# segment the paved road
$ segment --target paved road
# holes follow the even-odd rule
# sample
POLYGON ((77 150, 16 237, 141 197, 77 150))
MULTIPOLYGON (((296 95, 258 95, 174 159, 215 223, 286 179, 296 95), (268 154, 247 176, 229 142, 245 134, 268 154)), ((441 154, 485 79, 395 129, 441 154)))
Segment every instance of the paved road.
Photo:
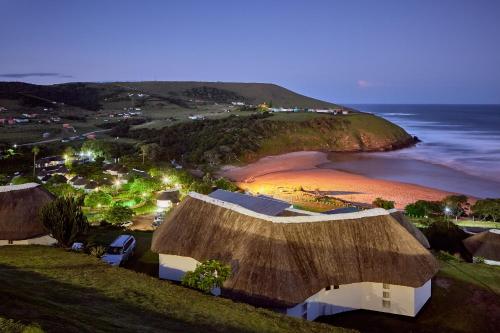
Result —
MULTIPOLYGON (((30 143, 18 144, 17 147, 25 146, 29 146, 45 144, 55 142, 61 141, 64 138, 54 138, 52 139, 44 140, 30 143)), ((110 129, 106 129, 102 130, 98 130, 85 133, 81 134, 76 134, 79 136, 86 136, 92 134, 101 133, 106 132, 112 130, 110 129)))

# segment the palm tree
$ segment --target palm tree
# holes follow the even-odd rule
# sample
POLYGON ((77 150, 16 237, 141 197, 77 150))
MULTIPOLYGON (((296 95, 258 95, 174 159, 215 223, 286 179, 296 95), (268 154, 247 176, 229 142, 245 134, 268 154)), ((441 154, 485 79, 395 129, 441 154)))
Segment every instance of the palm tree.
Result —
POLYGON ((32 149, 33 157, 33 180, 35 180, 36 174, 35 175, 36 161, 36 157, 40 151, 40 148, 38 146, 34 146, 32 149))

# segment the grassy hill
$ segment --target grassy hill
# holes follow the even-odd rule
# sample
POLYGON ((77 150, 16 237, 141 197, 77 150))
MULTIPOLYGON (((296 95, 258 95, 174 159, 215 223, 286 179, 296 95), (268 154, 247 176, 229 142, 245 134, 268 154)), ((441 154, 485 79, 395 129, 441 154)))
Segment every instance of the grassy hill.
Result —
POLYGON ((115 82, 116 85, 154 94, 161 95, 166 97, 171 96, 179 97, 196 98, 212 100, 212 96, 217 96, 216 102, 220 102, 243 101, 249 104, 255 105, 264 102, 271 102, 272 100, 273 105, 287 107, 322 108, 335 107, 335 104, 304 96, 277 85, 266 83, 243 83, 221 82, 214 82, 152 81, 144 82, 115 82), (223 98, 225 92, 228 98, 223 98), (220 92, 219 96, 215 93, 220 92), (204 90, 203 88, 209 88, 204 90))
POLYGON ((111 267, 88 255, 69 252, 62 249, 37 246, 10 246, 0 248, 0 328, 17 329, 40 326, 45 332, 249 332, 341 332, 346 330, 327 325, 309 322, 284 316, 277 313, 205 294, 123 268, 111 267))
POLYGON ((336 151, 341 152, 390 150, 413 143, 413 138, 401 128, 381 118, 368 114, 356 113, 340 116, 306 113, 287 113, 270 115, 256 114, 248 116, 232 117, 179 124, 158 130, 150 130, 142 129, 133 131, 129 134, 136 139, 159 143, 166 158, 183 159, 187 163, 216 165, 230 163, 248 162, 264 156, 304 150, 336 151))

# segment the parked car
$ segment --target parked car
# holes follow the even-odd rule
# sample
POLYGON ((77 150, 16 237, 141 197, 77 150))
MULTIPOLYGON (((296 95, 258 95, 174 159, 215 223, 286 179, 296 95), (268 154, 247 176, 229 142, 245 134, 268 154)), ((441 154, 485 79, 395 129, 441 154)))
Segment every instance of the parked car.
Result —
POLYGON ((119 266, 126 262, 134 253, 136 246, 136 241, 134 237, 130 235, 119 235, 108 247, 105 254, 100 258, 105 262, 113 266, 119 266))

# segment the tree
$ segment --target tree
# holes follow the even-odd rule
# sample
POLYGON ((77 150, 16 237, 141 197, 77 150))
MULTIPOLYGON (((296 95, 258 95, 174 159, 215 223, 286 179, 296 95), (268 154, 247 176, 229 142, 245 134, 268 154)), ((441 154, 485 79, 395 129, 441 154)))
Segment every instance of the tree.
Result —
POLYGON ((146 158, 152 161, 155 161, 160 157, 161 153, 161 147, 156 143, 153 143, 149 144, 145 144, 140 146, 140 149, 142 157, 142 164, 144 164, 146 158))
POLYGON ((393 201, 385 200, 379 197, 378 196, 372 203, 374 206, 388 210, 393 209, 395 206, 395 202, 393 201))
POLYGON ((455 217, 455 220, 458 220, 458 217, 463 215, 468 202, 468 200, 467 196, 463 195, 450 195, 443 199, 443 201, 442 201, 446 215, 451 215, 455 217))
POLYGON ((231 266, 223 264, 216 260, 207 260, 200 264, 199 263, 194 271, 188 271, 182 279, 182 285, 203 291, 203 292, 208 293, 215 288, 220 288, 223 284, 231 275, 231 266))
POLYGON ((33 157, 33 179, 35 179, 36 175, 35 168, 36 170, 36 157, 39 153, 40 152, 40 148, 38 146, 34 146, 32 149, 33 157))
POLYGON ((95 207, 104 206, 109 206, 112 202, 112 196, 109 194, 102 191, 94 191, 86 196, 84 202, 85 206, 95 208, 95 207))
POLYGON ((405 211, 407 215, 412 216, 418 217, 441 216, 443 215, 442 203, 438 201, 431 201, 419 200, 414 203, 410 204, 405 207, 405 211))
POLYGON ((487 199, 477 200, 475 204, 471 207, 472 213, 476 216, 480 217, 482 219, 487 219, 491 218, 495 223, 500 217, 500 199, 491 199, 487 199))
POLYGON ((81 198, 71 197, 60 197, 41 208, 40 217, 44 227, 51 236, 57 240, 59 246, 65 247, 69 247, 76 241, 80 240, 87 233, 89 225, 87 220, 81 209, 81 198))
POLYGON ((134 214, 134 211, 128 207, 126 207, 117 205, 112 207, 107 211, 105 215, 105 219, 109 222, 113 224, 119 224, 130 220, 134 214))

